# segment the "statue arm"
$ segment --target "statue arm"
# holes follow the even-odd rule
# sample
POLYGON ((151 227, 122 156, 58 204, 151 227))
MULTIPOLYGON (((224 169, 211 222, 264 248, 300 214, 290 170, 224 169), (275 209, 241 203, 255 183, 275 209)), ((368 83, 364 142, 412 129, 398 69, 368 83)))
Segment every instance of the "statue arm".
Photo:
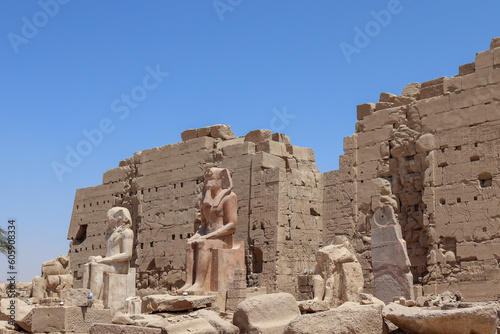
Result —
POLYGON ((126 229, 122 234, 122 243, 121 252, 117 254, 106 257, 96 261, 102 263, 121 262, 128 261, 132 258, 133 246, 133 233, 131 229, 126 229))
POLYGON ((237 217, 237 199, 236 194, 231 193, 223 200, 224 220, 224 225, 218 229, 204 236, 206 239, 215 238, 232 234, 236 231, 237 217))

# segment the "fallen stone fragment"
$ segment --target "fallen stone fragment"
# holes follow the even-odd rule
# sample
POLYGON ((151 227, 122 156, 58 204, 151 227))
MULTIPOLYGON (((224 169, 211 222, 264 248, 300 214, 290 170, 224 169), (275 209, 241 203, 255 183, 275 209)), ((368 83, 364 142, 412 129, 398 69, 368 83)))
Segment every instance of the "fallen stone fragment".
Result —
POLYGON ((143 312, 152 312, 175 311, 193 310, 194 309, 204 307, 208 307, 217 301, 217 296, 214 295, 210 296, 182 296, 160 295, 150 295, 143 298, 143 312))
POLYGON ((90 334, 161 334, 162 330, 159 328, 147 328, 143 327, 126 325, 108 324, 94 324, 90 329, 90 334))
POLYGON ((384 323, 381 312, 381 306, 371 305, 360 305, 349 302, 337 308, 323 312, 307 314, 302 315, 296 318, 284 329, 284 334, 328 333, 343 334, 359 333, 368 334, 379 334, 384 333, 384 323))
POLYGON ((384 317, 409 334, 468 334, 472 333, 491 334, 496 333, 497 313, 495 308, 482 306, 467 308, 448 310, 428 310, 421 308, 411 307, 405 307, 397 304, 391 303, 384 308, 383 313, 384 317))
POLYGON ((219 333, 230 334, 238 334, 240 330, 236 326, 225 320, 219 317, 219 316, 216 312, 204 309, 200 309, 202 310, 197 311, 198 315, 203 318, 207 320, 214 328, 218 330, 219 333))
POLYGON ((287 325, 300 314, 295 298, 290 293, 277 293, 273 294, 260 295, 248 298, 239 304, 234 311, 233 320, 233 324, 237 326, 242 334, 247 333, 258 333, 281 334, 287 325))
POLYGON ((306 301, 301 301, 297 303, 299 308, 302 313, 312 313, 325 311, 329 309, 327 302, 323 301, 313 300, 304 300, 306 301))

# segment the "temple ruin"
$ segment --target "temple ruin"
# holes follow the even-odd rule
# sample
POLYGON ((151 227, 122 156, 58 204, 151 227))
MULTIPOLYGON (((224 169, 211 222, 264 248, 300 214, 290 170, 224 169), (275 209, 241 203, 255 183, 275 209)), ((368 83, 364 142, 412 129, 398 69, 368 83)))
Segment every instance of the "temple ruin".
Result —
POLYGON ((358 105, 355 133, 344 139, 344 153, 339 159, 339 170, 320 173, 316 166, 313 149, 294 146, 286 135, 265 130, 252 131, 237 138, 226 124, 183 131, 181 142, 141 151, 119 163, 119 167, 106 171, 101 185, 77 190, 69 230, 71 269, 77 288, 82 284, 83 267, 89 257, 105 254, 105 219, 107 210, 115 206, 127 207, 131 213, 135 235, 132 264, 137 270, 137 289, 176 289, 184 284, 185 244, 200 224, 199 200, 204 172, 208 167, 223 167, 231 171, 238 202, 238 229, 234 238, 245 241, 247 286, 265 287, 267 292, 287 292, 299 296, 299 276, 311 274, 316 265, 315 254, 319 247, 331 244, 335 236, 346 236, 355 250, 363 271, 366 292, 373 292, 374 281, 371 260, 371 218, 378 209, 390 204, 394 210, 407 246, 414 284, 425 293, 440 293, 446 290, 458 290, 469 300, 497 300, 499 294, 496 284, 500 274, 500 37, 492 40, 490 49, 476 54, 475 62, 460 66, 457 76, 439 78, 421 83, 412 83, 403 88, 401 95, 381 93, 379 102, 358 105))

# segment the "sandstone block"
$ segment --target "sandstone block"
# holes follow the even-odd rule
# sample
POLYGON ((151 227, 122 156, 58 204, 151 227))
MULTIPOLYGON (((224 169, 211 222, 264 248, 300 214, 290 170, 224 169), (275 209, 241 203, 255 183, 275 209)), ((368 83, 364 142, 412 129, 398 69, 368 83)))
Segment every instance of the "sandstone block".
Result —
POLYGON ((407 307, 391 303, 384 308, 383 312, 383 316, 400 328, 410 333, 443 334, 462 334, 477 333, 492 334, 496 333, 496 327, 497 317, 495 308, 491 307, 482 307, 482 306, 467 308, 448 310, 425 310, 421 308, 407 307))
POLYGON ((231 131, 231 129, 229 125, 218 124, 210 127, 211 131, 211 136, 214 138, 220 138, 224 140, 234 139, 235 138, 235 134, 231 131))
POLYGON ((388 102, 393 103, 397 95, 385 92, 381 92, 380 95, 379 102, 388 102))
POLYGON ((377 102, 375 105, 375 112, 389 108, 393 107, 394 105, 394 103, 390 102, 377 102))
POLYGON ((288 293, 277 293, 273 294, 261 295, 249 298, 239 304, 234 311, 233 320, 233 324, 239 328, 241 333, 283 333, 284 328, 295 318, 300 314, 300 312, 294 297, 288 293))
POLYGON ((440 77, 442 78, 439 78, 422 83, 420 91, 420 99, 426 99, 431 97, 443 95, 444 93, 444 87, 443 83, 445 77, 440 77))
POLYGON ((375 334, 379 334, 384 332, 384 323, 381 312, 380 306, 372 305, 362 305, 351 303, 347 303, 339 307, 323 312, 302 315, 296 318, 285 328, 284 333, 289 334, 327 333, 333 333, 344 334, 352 333, 375 334))
POLYGON ((500 46, 500 37, 495 37, 497 38, 493 38, 490 44, 490 49, 492 49, 499 48, 500 46))
POLYGON ((239 334, 239 328, 227 321, 220 318, 216 312, 208 310, 201 310, 197 311, 198 315, 208 321, 219 333, 230 334, 239 334))
POLYGON ((450 109, 458 109, 468 107, 472 105, 472 90, 462 90, 464 91, 460 91, 453 94, 449 94, 450 102, 450 109))
POLYGON ((375 110, 375 104, 373 103, 366 103, 357 106, 357 119, 359 120, 363 120, 364 118, 365 117, 373 114, 375 110))
POLYGON ((143 312, 151 312, 174 311, 190 310, 203 307, 210 306, 217 301, 217 296, 212 295, 208 296, 182 296, 160 295, 151 295, 143 297, 143 312))
POLYGON ((197 129, 190 129, 183 131, 181 134, 182 141, 187 141, 198 137, 198 133, 197 129))
POLYGON ((459 66, 459 72, 457 76, 462 76, 474 73, 475 71, 475 63, 473 62, 471 63, 470 63, 459 66))
POLYGON ((460 76, 454 76, 456 77, 446 78, 443 83, 444 87, 444 92, 447 93, 452 93, 456 91, 460 91, 463 89, 462 86, 462 77, 460 76))
POLYGON ((251 131, 245 135, 245 141, 249 141, 251 142, 258 143, 264 141, 272 140, 272 131, 270 130, 265 130, 261 129, 259 130, 255 130, 251 131))
POLYGON ((152 328, 136 326, 127 325, 107 324, 93 324, 90 328, 90 334, 162 334, 162 328, 152 328))
POLYGON ((417 82, 414 82, 407 85, 403 88, 402 93, 401 95, 416 98, 418 99, 419 97, 420 92, 421 84, 417 82))
POLYGON ((277 156, 284 157, 291 155, 288 152, 286 147, 284 143, 282 143, 274 141, 266 141, 264 142, 259 142, 256 146, 256 152, 262 151, 263 152, 269 153, 277 156))
POLYGON ((110 310, 104 310, 92 308, 68 307, 65 306, 61 307, 38 307, 33 309, 32 330, 34 333, 61 332, 88 332, 93 323, 111 323, 112 317, 110 310))
POLYGON ((284 145, 289 145, 291 144, 290 137, 282 133, 273 133, 272 136, 272 140, 278 142, 286 144, 284 145))
POLYGON ((478 68, 479 69, 487 67, 492 67, 493 65, 493 51, 491 50, 485 50, 487 51, 483 51, 476 54, 475 64, 476 72, 478 68))
POLYGON ((244 142, 244 137, 240 137, 232 139, 231 139, 218 142, 217 144, 217 148, 220 149, 237 144, 240 144, 244 142))

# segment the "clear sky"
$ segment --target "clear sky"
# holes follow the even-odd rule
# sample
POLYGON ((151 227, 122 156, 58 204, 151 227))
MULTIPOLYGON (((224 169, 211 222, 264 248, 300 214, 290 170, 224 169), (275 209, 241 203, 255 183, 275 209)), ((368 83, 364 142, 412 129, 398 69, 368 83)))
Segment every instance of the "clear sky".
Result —
MULTIPOLYGON (((17 220, 17 280, 28 281, 40 273, 40 264, 68 251, 67 233, 76 189, 102 184, 102 173, 138 151, 179 142, 181 131, 220 123, 229 124, 238 137, 252 130, 265 128, 290 135, 293 144, 314 149, 320 172, 337 169, 344 137, 353 134, 356 120, 356 105, 368 102, 377 102, 380 92, 400 94, 404 85, 457 74, 459 65, 475 61, 475 53, 488 49, 492 38, 500 36, 500 1, 435 1, 428 0, 326 1, 206 0, 149 1, 5 0, 0 2, 0 87, 2 189, 0 193, 0 226, 6 228, 10 217, 17 220)), ((4 257, 0 255, 0 280, 6 281, 8 268, 4 257)))

